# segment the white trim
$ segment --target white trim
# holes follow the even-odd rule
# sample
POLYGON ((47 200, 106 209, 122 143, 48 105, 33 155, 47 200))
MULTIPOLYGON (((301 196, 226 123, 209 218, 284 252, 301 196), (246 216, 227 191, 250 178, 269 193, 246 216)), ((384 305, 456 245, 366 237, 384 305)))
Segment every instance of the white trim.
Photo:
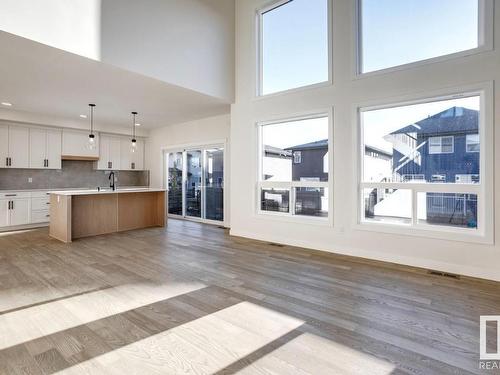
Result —
POLYGON ((492 82, 481 83, 413 95, 406 95, 395 100, 387 99, 379 102, 373 101, 353 105, 355 127, 354 142, 356 173, 355 187, 358 193, 355 195, 357 211, 353 224, 353 228, 357 229, 400 234, 406 234, 443 239, 490 244, 494 244, 494 234, 493 189, 493 152, 493 113, 494 105, 493 101, 494 87, 492 82), (362 182, 363 175, 363 161, 364 151, 362 112, 378 109, 399 107, 411 104, 426 103, 454 98, 470 97, 473 96, 480 96, 480 107, 479 130, 481 147, 480 152, 480 184, 430 183, 368 183, 362 182), (453 228, 436 225, 430 225, 418 224, 414 215, 413 224, 404 228, 400 226, 386 223, 368 223, 363 220, 364 216, 363 188, 369 187, 408 189, 412 190, 412 201, 416 202, 415 195, 419 192, 439 192, 476 194, 478 196, 477 213, 478 224, 475 230, 460 228, 453 228), (491 176, 486 181, 485 176, 491 176))
MULTIPOLYGON (((451 273, 491 280, 500 281, 500 271, 491 269, 487 270, 482 267, 474 267, 461 264, 451 263, 410 256, 403 256, 393 252, 384 252, 371 249, 369 250, 347 245, 337 246, 334 248, 325 246, 325 243, 313 238, 309 238, 306 240, 299 240, 291 236, 281 235, 276 232, 272 234, 267 234, 260 232, 230 229, 230 235, 268 242, 278 243, 337 254, 360 258, 387 262, 392 264, 396 263, 404 266, 417 267, 423 270, 428 269, 433 269, 440 270, 451 273)), ((391 233, 401 234, 401 231, 391 233)), ((365 227, 361 229, 367 230, 365 227)))
POLYGON ((493 23, 494 25, 494 4, 493 0, 478 0, 479 7, 478 12, 478 47, 449 54, 442 55, 425 59, 385 68, 367 72, 362 71, 363 66, 362 55, 362 7, 361 2, 364 0, 356 0, 354 9, 355 19, 355 34, 356 44, 354 60, 356 64, 354 79, 360 79, 412 69, 436 63, 445 62, 451 60, 473 55, 476 55, 493 50, 494 46, 493 40, 494 36, 493 23))
MULTIPOLYGON (((197 221, 210 224, 217 224, 225 227, 229 227, 229 191, 225 187, 230 185, 228 180, 230 171, 228 169, 229 146, 227 138, 220 140, 214 140, 207 142, 198 142, 160 147, 163 154, 163 186, 166 190, 167 194, 167 198, 166 212, 167 216, 173 215, 179 218, 193 221, 197 221), (182 204, 183 215, 168 214, 168 154, 179 152, 183 154, 182 201, 185 202, 185 179, 187 167, 187 159, 185 156, 186 151, 201 150, 201 163, 204 164, 204 150, 210 148, 216 148, 214 147, 221 148, 222 146, 224 152, 223 159, 224 180, 223 187, 224 191, 223 196, 223 221, 218 221, 193 217, 186 214, 184 204, 182 204)), ((200 210, 204 211, 203 203, 200 210)), ((202 217, 205 212, 201 212, 202 217)), ((202 181, 204 177, 202 174, 202 181)))
POLYGON ((253 100, 257 100, 261 99, 290 94, 299 91, 333 85, 333 14, 334 0, 325 0, 327 3, 327 41, 328 75, 328 79, 324 81, 274 92, 263 95, 263 52, 262 48, 263 44, 262 36, 263 26, 262 15, 294 0, 278 0, 268 3, 266 6, 255 9, 255 44, 256 59, 255 66, 255 89, 253 93, 253 100))
POLYGON ((257 165, 255 177, 255 190, 253 206, 255 207, 254 214, 258 217, 272 217, 281 220, 288 218, 293 219, 284 221, 314 224, 325 224, 333 227, 333 205, 334 189, 333 176, 334 170, 333 139, 334 131, 333 108, 314 111, 309 111, 301 112, 290 115, 277 115, 262 121, 255 122, 256 128, 254 132, 257 136, 254 140, 256 153, 255 158, 257 165), (328 118, 328 181, 270 181, 262 180, 263 174, 262 170, 263 154, 262 130, 264 126, 278 124, 315 119, 320 118, 328 118), (323 188, 327 189, 328 205, 328 217, 317 217, 302 215, 294 215, 295 201, 294 196, 296 187, 304 187, 323 188), (274 188, 289 191, 289 212, 285 213, 265 211, 261 210, 261 200, 260 196, 262 188, 270 189, 274 188))

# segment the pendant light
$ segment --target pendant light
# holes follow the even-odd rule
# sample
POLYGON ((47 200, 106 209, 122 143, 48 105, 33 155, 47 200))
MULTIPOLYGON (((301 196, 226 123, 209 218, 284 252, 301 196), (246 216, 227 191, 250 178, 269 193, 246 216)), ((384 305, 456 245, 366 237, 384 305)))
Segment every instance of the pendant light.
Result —
POLYGON ((133 116, 133 121, 132 125, 133 131, 132 130, 131 148, 131 152, 136 152, 137 148, 137 143, 135 134, 136 122, 136 116, 138 113, 134 111, 132 112, 131 112, 133 116))
POLYGON ((94 110, 95 104, 89 104, 90 110, 90 131, 86 147, 89 150, 95 150, 96 148, 95 136, 93 132, 94 131, 93 120, 94 110))

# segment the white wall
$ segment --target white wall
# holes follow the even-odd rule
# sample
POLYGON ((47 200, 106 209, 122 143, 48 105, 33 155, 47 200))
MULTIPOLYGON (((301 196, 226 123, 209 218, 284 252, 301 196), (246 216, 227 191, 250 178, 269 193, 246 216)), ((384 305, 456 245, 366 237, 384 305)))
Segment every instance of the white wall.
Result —
POLYGON ((100 44, 101 0, 46 0, 42 1, 36 0, 1 0, 0 29, 23 37, 96 60, 100 60, 100 44))
MULTIPOLYGON (((500 243, 489 245, 360 230, 355 226, 357 207, 356 169, 353 160, 356 145, 355 136, 356 122, 354 104, 392 98, 396 102, 404 95, 416 95, 451 87, 500 80, 500 54, 498 50, 485 52, 480 54, 416 67, 392 73, 374 75, 358 79, 354 79, 354 1, 334 0, 333 29, 333 85, 326 85, 255 100, 255 10, 269 2, 265 0, 236 0, 236 93, 231 115, 231 146, 233 150, 231 162, 231 191, 237 193, 231 195, 231 234, 334 252, 447 271, 462 274, 500 280, 500 243), (256 182, 257 172, 256 122, 317 110, 321 111, 334 107, 334 226, 330 227, 291 222, 256 214, 256 182)), ((500 235, 500 175, 496 174, 495 203, 485 201, 486 205, 494 205, 496 219, 495 234, 500 235)), ((495 99, 495 121, 500 122, 500 90, 497 85, 495 99)), ((500 18, 500 6, 495 8, 496 26, 500 18)), ((500 132, 496 132, 494 143, 500 146, 500 132)), ((495 41, 500 41, 500 27, 496 27, 495 41)), ((500 153, 496 152, 495 161, 500 163, 500 153)))
POLYGON ((132 0, 1 0, 0 29, 45 44, 154 78, 231 102, 234 94, 234 0, 149 0, 145 2, 132 0))
POLYGON ((234 94, 234 0, 149 0, 145 2, 134 0, 102 0, 102 60, 117 66, 213 96, 232 101, 234 94))
MULTIPOLYGON (((194 145, 200 145, 223 141, 228 141, 230 133, 230 115, 222 115, 180 124, 172 125, 152 130, 149 134, 146 147, 146 163, 147 167, 150 171, 150 183, 152 187, 164 187, 163 153, 165 149, 179 148, 180 149, 194 145)), ((229 180, 226 172, 225 181, 225 186, 229 187, 229 180)), ((229 148, 226 152, 226 161, 229 161, 229 148)))

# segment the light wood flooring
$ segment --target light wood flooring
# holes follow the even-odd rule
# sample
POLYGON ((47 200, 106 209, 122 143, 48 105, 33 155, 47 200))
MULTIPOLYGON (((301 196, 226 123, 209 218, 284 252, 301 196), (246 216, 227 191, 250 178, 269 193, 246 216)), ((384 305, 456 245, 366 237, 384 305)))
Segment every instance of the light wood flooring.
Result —
POLYGON ((153 228, 88 238, 65 244, 49 238, 47 229, 0 234, 0 374, 312 374, 494 374, 479 369, 479 315, 500 315, 500 283, 464 278, 458 280, 428 274, 423 270, 232 237, 223 228, 170 219, 166 228, 153 228))

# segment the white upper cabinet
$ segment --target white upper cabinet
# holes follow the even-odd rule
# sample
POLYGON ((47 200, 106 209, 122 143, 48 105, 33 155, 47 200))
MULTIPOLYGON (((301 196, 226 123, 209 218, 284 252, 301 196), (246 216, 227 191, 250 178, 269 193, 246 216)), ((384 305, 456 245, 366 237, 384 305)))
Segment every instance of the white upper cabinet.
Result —
POLYGON ((9 127, 6 125, 0 125, 0 168, 4 168, 8 167, 8 160, 9 152, 8 154, 9 146, 9 136, 8 138, 9 131, 9 127))
POLYGON ((62 138, 62 159, 79 158, 84 158, 95 159, 99 158, 99 135, 95 132, 95 148, 91 150, 87 147, 88 143, 88 132, 76 130, 63 129, 62 138))
POLYGON ((47 129, 31 128, 30 131, 30 168, 47 169, 61 169, 62 132, 59 130, 51 130, 47 129))
POLYGON ((97 169, 106 170, 121 170, 121 138, 116 136, 102 135, 100 141, 100 151, 99 160, 97 164, 97 169))
POLYGON ((29 128, 15 125, 0 125, 0 167, 5 168, 29 168, 29 128))
POLYGON ((135 152, 132 152, 131 143, 131 138, 121 138, 121 170, 144 170, 144 141, 140 139, 137 139, 135 152))
POLYGON ((52 169, 61 169, 62 165, 62 160, 61 162, 62 154, 62 132, 58 130, 47 130, 47 150, 46 154, 47 162, 47 168, 52 169))

